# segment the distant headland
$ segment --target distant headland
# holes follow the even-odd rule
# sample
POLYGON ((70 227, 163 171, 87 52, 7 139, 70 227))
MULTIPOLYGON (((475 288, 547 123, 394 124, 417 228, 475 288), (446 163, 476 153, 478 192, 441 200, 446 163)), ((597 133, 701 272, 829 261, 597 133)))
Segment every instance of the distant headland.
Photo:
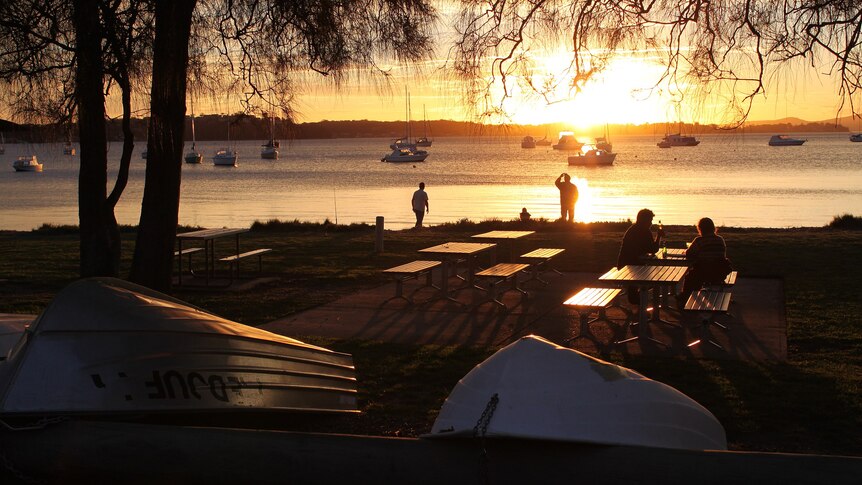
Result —
MULTIPOLYGON (((478 136, 523 136, 546 137, 555 140, 560 131, 573 131, 578 136, 602 136, 606 129, 610 136, 641 135, 660 135, 679 132, 698 135, 711 134, 774 133, 849 132, 853 119, 848 117, 831 120, 811 122, 795 118, 767 121, 748 122, 739 128, 729 130, 718 125, 691 123, 614 124, 579 130, 564 123, 552 123, 540 125, 496 125, 447 120, 412 121, 413 136, 449 137, 478 136)), ((398 138, 404 136, 405 123, 401 121, 383 121, 361 120, 296 123, 275 119, 275 137, 282 140, 297 139, 368 138, 398 138)), ((194 118, 197 141, 228 139, 241 140, 263 140, 269 137, 269 120, 247 115, 204 115, 194 118)), ((44 142, 77 141, 77 127, 54 124, 18 124, 0 119, 0 129, 7 143, 22 142, 44 142)), ((135 118, 131 124, 136 140, 146 140, 147 118, 135 118)), ((122 140, 120 120, 108 120, 108 140, 122 140)), ((186 137, 190 139, 190 128, 187 124, 186 137)))

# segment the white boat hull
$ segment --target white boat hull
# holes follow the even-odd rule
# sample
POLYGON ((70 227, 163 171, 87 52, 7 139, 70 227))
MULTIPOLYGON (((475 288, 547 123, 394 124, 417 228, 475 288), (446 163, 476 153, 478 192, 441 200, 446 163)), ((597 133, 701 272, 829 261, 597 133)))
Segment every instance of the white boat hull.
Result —
POLYGON ((279 155, 279 151, 277 149, 273 148, 264 148, 261 152, 261 158, 264 159, 278 159, 279 155))
POLYGON ((609 166, 613 164, 617 154, 613 153, 604 152, 598 155, 594 154, 590 153, 573 156, 568 157, 568 164, 572 166, 609 166))
POLYGON ((218 317, 151 290, 111 278, 81 280, 64 289, 27 331, 0 367, 0 415, 145 414, 254 411, 259 412, 311 411, 340 413, 357 411, 355 373, 350 355, 338 353, 218 317))
POLYGON ((504 348, 473 369, 460 381, 444 403, 428 437, 443 437, 473 436, 478 420, 493 409, 493 414, 488 418, 485 436, 489 438, 512 438, 697 450, 727 450, 724 428, 709 411, 674 388, 647 378, 631 370, 599 360, 571 349, 557 346, 539 337, 529 335, 504 348))

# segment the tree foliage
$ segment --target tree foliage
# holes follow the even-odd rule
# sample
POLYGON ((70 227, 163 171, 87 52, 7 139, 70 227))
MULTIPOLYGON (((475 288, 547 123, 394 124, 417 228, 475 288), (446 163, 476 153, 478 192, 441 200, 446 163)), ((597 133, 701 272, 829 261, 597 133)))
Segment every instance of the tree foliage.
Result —
POLYGON ((553 102, 561 91, 572 96, 616 57, 631 56, 657 59, 666 70, 655 87, 668 86, 677 98, 702 99, 711 96, 723 98, 732 125, 746 120, 754 98, 765 93, 770 80, 785 67, 798 65, 827 72, 838 80, 839 113, 845 106, 858 116, 862 73, 860 29, 862 25, 862 2, 847 0, 673 0, 464 0, 457 24, 459 38, 452 50, 452 65, 461 77, 471 82, 470 101, 490 113, 505 111, 505 104, 516 88, 553 102), (567 67, 550 73, 535 69, 543 51, 561 46, 571 55, 567 67))

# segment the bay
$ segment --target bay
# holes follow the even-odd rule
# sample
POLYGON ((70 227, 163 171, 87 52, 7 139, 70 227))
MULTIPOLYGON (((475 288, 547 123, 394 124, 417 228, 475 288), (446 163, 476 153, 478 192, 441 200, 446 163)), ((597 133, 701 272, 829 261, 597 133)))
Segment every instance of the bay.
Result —
MULTIPOLYGON (((697 136, 702 142, 698 147, 657 148, 661 136, 611 136, 617 158, 612 167, 569 167, 566 153, 546 147, 520 149, 520 137, 464 137, 435 139, 426 162, 398 164, 380 162, 391 140, 363 138, 283 142, 280 160, 260 159, 260 141, 237 142, 238 167, 216 167, 210 159, 226 142, 197 142, 205 162, 200 165, 184 164, 179 223, 207 227, 246 227, 256 220, 265 221, 271 219, 373 224, 377 216, 383 216, 390 230, 413 226, 410 198, 420 182, 426 182, 431 209, 424 222, 431 225, 460 220, 515 219, 523 206, 535 217, 559 218, 559 196, 553 182, 563 172, 571 174, 580 191, 575 220, 586 222, 632 220, 639 209, 649 207, 664 224, 693 224, 702 216, 712 217, 719 226, 777 228, 823 226, 835 216, 848 213, 862 216, 862 143, 851 143, 846 133, 798 134, 809 141, 798 147, 768 147, 769 134, 697 136)), ((77 224, 78 157, 63 155, 62 144, 6 144, 6 154, 0 156, 0 230, 29 230, 44 224, 77 224), (44 165, 43 173, 15 173, 10 165, 18 155, 35 154, 44 165)), ((120 224, 138 224, 146 161, 139 155, 145 144, 139 143, 133 156, 130 180, 116 212, 120 224)), ((112 143, 108 155, 110 162, 108 192, 115 178, 121 143, 112 143)))

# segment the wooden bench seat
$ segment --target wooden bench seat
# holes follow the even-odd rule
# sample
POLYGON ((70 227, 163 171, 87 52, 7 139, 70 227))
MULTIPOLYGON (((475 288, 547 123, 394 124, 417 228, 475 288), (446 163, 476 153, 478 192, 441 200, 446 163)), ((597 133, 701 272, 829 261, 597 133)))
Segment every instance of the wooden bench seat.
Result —
POLYGON ((220 258, 220 261, 230 264, 230 271, 231 279, 233 279, 235 273, 238 278, 239 275, 239 263, 242 259, 257 256, 258 258, 258 272, 262 272, 262 255, 271 252, 272 248, 262 248, 220 258))
POLYGON ((540 248, 521 255, 520 258, 530 264, 530 271, 531 275, 530 280, 534 279, 546 285, 550 284, 539 276, 544 272, 549 271, 553 271, 562 276, 561 272, 550 266, 551 261, 556 257, 565 252, 565 249, 557 248, 540 248))
MULTIPOLYGON (((588 287, 582 289, 562 303, 562 306, 575 309, 579 315, 580 327, 577 334, 566 340, 567 344, 579 338, 590 336, 589 324, 599 320, 608 320, 605 311, 608 307, 616 306, 616 300, 621 291, 619 288, 610 288, 588 287), (593 313, 597 314, 593 319, 589 318, 593 313)), ((626 310, 627 318, 631 317, 626 310)))
MULTIPOLYGON (((175 258, 180 258, 183 256, 188 256, 188 264, 189 272, 193 275, 195 274, 192 265, 192 255, 205 249, 202 247, 193 247, 191 248, 185 248, 181 251, 177 250, 173 254, 175 258)), ((178 272, 182 272, 182 263, 181 259, 178 259, 178 272)))
POLYGON ((710 325, 715 325, 723 330, 727 330, 726 326, 714 320, 715 316, 721 314, 727 314, 732 296, 731 291, 724 289, 711 289, 707 288, 693 292, 685 304, 684 310, 698 313, 701 320, 701 338, 689 343, 689 347, 700 344, 704 341, 722 350, 725 350, 720 344, 709 338, 708 330, 710 325))
MULTIPOLYGON (((526 296, 529 294, 526 291, 520 288, 518 281, 518 274, 531 266, 523 263, 500 263, 475 274, 475 279, 488 280, 487 294, 487 298, 480 303, 487 301, 491 301, 506 309, 506 305, 498 298, 508 290, 501 291, 502 286, 511 281, 511 285, 509 290, 514 290, 519 292, 526 296)), ((477 287, 479 290, 484 288, 477 287)))
POLYGON ((403 282, 412 278, 418 278, 423 274, 427 275, 426 286, 434 287, 432 280, 432 270, 440 266, 443 262, 437 261, 416 260, 405 264, 383 270, 383 272, 394 277, 396 282, 396 289, 394 298, 403 298, 411 302, 411 299, 403 296, 403 282))

